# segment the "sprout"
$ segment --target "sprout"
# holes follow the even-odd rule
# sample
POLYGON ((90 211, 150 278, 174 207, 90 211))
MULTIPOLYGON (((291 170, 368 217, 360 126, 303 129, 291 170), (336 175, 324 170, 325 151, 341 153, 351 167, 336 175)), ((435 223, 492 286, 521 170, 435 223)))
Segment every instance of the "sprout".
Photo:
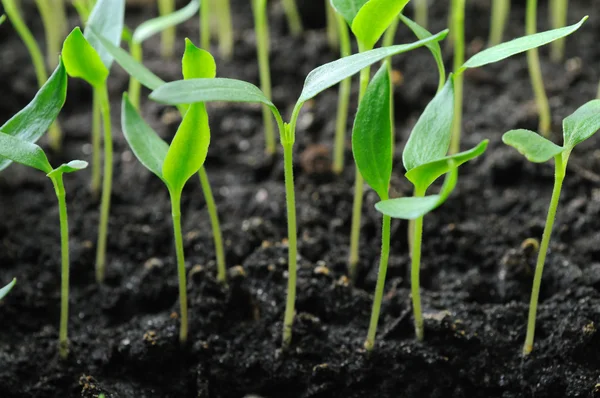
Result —
POLYGON ((427 28, 428 24, 428 7, 427 0, 415 0, 414 3, 415 3, 414 8, 415 6, 414 16, 416 23, 423 27, 423 28, 427 28))
MULTIPOLYGON (((568 0, 550 0, 550 24, 554 30, 565 26, 567 22, 568 10, 568 0)), ((550 56, 553 62, 559 62, 564 59, 565 45, 565 39, 563 38, 551 43, 551 49, 550 56)))
POLYGON ((505 27, 510 15, 511 0, 492 0, 491 24, 490 29, 490 33, 488 43, 488 47, 494 46, 501 43, 503 39, 505 27))
POLYGON ((221 0, 217 1, 211 0, 205 0, 201 2, 200 17, 200 39, 201 45, 206 51, 210 51, 211 27, 211 11, 215 11, 216 19, 218 20, 217 27, 217 31, 219 43, 219 50, 221 57, 227 60, 231 59, 234 47, 234 39, 231 15, 231 9, 230 0, 221 0))
MULTIPOLYGON (((172 58, 174 54, 175 41, 176 37, 176 25, 171 25, 166 29, 162 30, 161 39, 161 54, 163 58, 172 58)), ((175 0, 158 0, 158 7, 160 16, 166 16, 173 13, 175 10, 175 0)))
POLYGON ((10 283, 0 289, 0 300, 2 300, 12 289, 15 285, 17 281, 15 277, 10 283))
POLYGON ((62 42, 67 32, 67 28, 68 24, 65 7, 64 0, 35 0, 38 9, 42 18, 46 39, 47 65, 51 68, 56 68, 56 57, 60 52, 62 42))
POLYGON ((297 37, 302 34, 303 28, 301 18, 297 8, 295 0, 281 0, 288 23, 290 31, 293 37, 297 37))
POLYGON ((528 355, 533 350, 537 306, 543 270, 563 182, 569 157, 574 147, 590 137, 600 129, 600 100, 592 100, 579 108, 572 114, 563 120, 563 147, 559 146, 530 130, 511 130, 503 135, 503 142, 515 148, 530 161, 536 163, 543 163, 555 158, 555 181, 542 239, 538 255, 533 283, 529 312, 526 339, 523 350, 524 355, 528 355))
MULTIPOLYGON (((336 127, 334 143, 333 170, 336 174, 341 174, 344 168, 345 158, 346 132, 346 127, 351 90, 351 78, 349 77, 341 81, 338 91, 338 99, 337 110, 336 127)), ((341 14, 336 14, 328 1, 327 9, 333 11, 339 34, 340 52, 341 57, 351 56, 351 48, 350 37, 347 24, 341 14)))
POLYGON ((52 181, 58 201, 60 222, 61 240, 61 308, 59 338, 59 352, 62 359, 66 358, 68 354, 68 337, 67 333, 68 323, 69 297, 69 237, 66 200, 66 195, 63 182, 63 174, 77 171, 87 167, 87 161, 75 160, 53 169, 43 150, 31 141, 31 137, 37 135, 40 130, 44 131, 55 119, 63 105, 66 97, 67 81, 66 72, 61 59, 59 63, 56 71, 51 78, 40 90, 32 102, 0 128, 0 155, 8 162, 13 161, 43 171, 52 181))

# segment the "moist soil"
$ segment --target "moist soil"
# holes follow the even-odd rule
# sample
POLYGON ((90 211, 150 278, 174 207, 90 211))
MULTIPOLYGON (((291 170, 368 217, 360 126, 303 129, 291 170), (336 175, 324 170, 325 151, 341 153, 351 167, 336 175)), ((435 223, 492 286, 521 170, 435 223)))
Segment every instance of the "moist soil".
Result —
MULTIPOLYGON (((421 286, 425 320, 425 342, 415 341, 409 290, 406 221, 393 221, 391 256, 375 351, 368 356, 362 348, 368 325, 378 264, 381 216, 373 209, 377 194, 367 189, 364 205, 359 276, 354 287, 348 282, 346 268, 354 173, 349 147, 346 153, 347 167, 342 175, 331 174, 329 156, 335 122, 336 90, 327 91, 305 106, 298 123, 295 162, 299 247, 297 314, 291 348, 280 351, 287 273, 286 214, 281 153, 271 159, 264 156, 261 111, 256 105, 210 104, 212 141, 206 165, 216 198, 226 244, 229 284, 223 287, 215 280, 215 257, 209 220, 197 178, 191 179, 184 193, 182 209, 190 310, 190 335, 188 344, 178 344, 178 292, 168 193, 162 183, 135 159, 119 129, 119 104, 128 76, 115 66, 110 81, 116 154, 106 284, 98 285, 93 278, 99 202, 89 192, 89 171, 66 176, 71 234, 70 357, 63 362, 57 355, 60 272, 58 208, 50 181, 41 173, 15 164, 0 175, 0 282, 17 276, 18 285, 0 305, 0 396, 5 397, 151 397, 507 397, 600 397, 600 206, 600 136, 578 146, 571 157, 543 279, 534 353, 524 359, 521 354, 536 252, 524 240, 541 237, 553 182, 552 164, 531 164, 501 141, 501 133, 513 128, 536 129, 537 119, 524 55, 466 74, 463 147, 468 149, 486 137, 491 142, 486 155, 460 168, 459 186, 447 202, 425 218, 421 286)), ((547 48, 541 50, 542 67, 553 113, 554 141, 561 143, 561 119, 595 96, 600 62, 600 4, 579 0, 570 2, 570 24, 588 13, 592 18, 567 41, 565 63, 550 63, 547 48)), ((337 57, 326 43, 322 2, 299 1, 307 32, 298 40, 289 36, 279 3, 270 6, 273 89, 274 102, 288 115, 310 70, 337 57)), ((395 57, 395 108, 397 144, 392 188, 395 196, 410 195, 410 186, 403 176, 401 150, 413 125, 436 90, 437 74, 431 55, 424 49, 395 57)), ((1 120, 8 119, 31 99, 37 87, 30 59, 8 22, 0 30, 1 120)), ((83 82, 70 80, 68 99, 60 118, 66 136, 63 151, 50 156, 51 164, 90 157, 91 92, 83 82)), ((233 61, 217 59, 219 76, 258 82, 250 2, 233 0, 236 46, 233 61)), ((145 64, 166 80, 179 79, 184 35, 196 39, 198 31, 196 19, 180 27, 175 60, 160 59, 158 37, 145 45, 145 64)), ((484 47, 489 25, 489 1, 472 1, 467 10, 468 55, 484 47)), ((164 139, 171 140, 180 119, 174 109, 143 100, 143 116, 164 139)), ((507 37, 522 35, 524 1, 514 2, 507 37)), ((431 4, 431 31, 445 28, 447 2, 431 4)), ((156 14, 153 7, 127 9, 130 27, 156 14)), ((28 10, 37 38, 44 37, 33 9, 28 10)), ((546 29, 547 3, 540 2, 540 29, 546 29)), ((396 43, 414 41, 407 29, 400 28, 396 43)))

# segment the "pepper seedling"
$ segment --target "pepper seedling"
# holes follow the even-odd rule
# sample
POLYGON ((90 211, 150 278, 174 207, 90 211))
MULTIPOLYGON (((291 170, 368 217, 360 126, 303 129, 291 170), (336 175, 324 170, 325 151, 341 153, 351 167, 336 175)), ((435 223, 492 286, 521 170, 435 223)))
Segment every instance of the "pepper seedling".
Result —
MULTIPOLYGON (((384 199, 375 205, 378 211, 389 217, 410 220, 415 220, 412 233, 413 239, 411 247, 411 291, 416 338, 423 341, 424 331, 420 294, 420 272, 423 218, 426 214, 443 204, 456 185, 458 166, 480 155, 486 150, 488 141, 486 140, 470 150, 449 156, 446 155, 450 146, 454 105, 454 76, 451 75, 444 87, 427 106, 415 125, 403 152, 403 163, 406 170, 405 176, 414 186, 414 196, 391 199, 384 199), (439 194, 425 196, 429 187, 442 175, 446 175, 444 184, 439 194)), ((376 323, 372 325, 365 347, 368 349, 373 347, 376 323)), ((379 301, 381 299, 384 280, 380 282, 378 278, 379 301)))
POLYGON ((530 303, 526 338, 523 350, 524 355, 530 354, 533 349, 536 317, 539 294, 545 260, 556 214, 562 186, 566 173, 566 169, 569 157, 574 147, 590 137, 600 129, 600 100, 592 100, 579 108, 572 114, 563 120, 563 146, 558 146, 535 132, 522 129, 510 131, 504 134, 502 138, 504 143, 513 147, 526 157, 530 162, 541 163, 554 159, 555 163, 555 181, 542 239, 538 253, 530 303))
POLYGON ((200 18, 200 41, 201 45, 206 51, 210 51, 211 27, 211 11, 214 11, 218 22, 217 31, 219 43, 219 52, 222 58, 228 60, 232 57, 234 46, 234 38, 231 14, 231 9, 230 0, 225 0, 213 1, 207 0, 201 1, 200 18), (215 9, 211 10, 211 6, 215 9))
POLYGON ((0 289, 0 300, 2 300, 12 289, 15 285, 17 281, 15 277, 12 281, 5 286, 1 288, 0 289))
MULTIPOLYGON (((162 31, 161 36, 161 56, 164 58, 172 58, 174 54, 174 50, 176 37, 176 26, 172 25, 162 31)), ((169 15, 175 11, 175 0, 158 0, 158 6, 159 14, 161 17, 169 15)))
MULTIPOLYGON (((568 0, 550 0, 550 11, 549 15, 550 19, 550 25, 555 29, 564 27, 566 25, 568 13, 568 0)), ((565 49, 565 38, 556 41, 551 44, 551 51, 550 53, 551 59, 555 62, 563 61, 565 49)))
POLYGON ((284 10, 290 31, 293 37, 297 37, 301 35, 303 31, 303 27, 302 22, 295 0, 281 0, 284 10))
POLYGON ((488 41, 488 46, 492 46, 500 44, 503 40, 504 33, 506 25, 509 19, 511 6, 511 0, 492 0, 491 20, 490 29, 490 33, 488 41))
POLYGON ((57 69, 53 75, 28 105, 0 128, 0 165, 5 167, 12 161, 43 171, 52 181, 58 201, 61 237, 61 309, 59 335, 59 353, 62 358, 66 358, 69 350, 68 345, 69 277, 69 238, 66 197, 63 181, 63 174, 77 171, 87 167, 87 162, 78 160, 71 161, 56 168, 52 168, 43 150, 30 140, 41 132, 45 131, 56 118, 65 102, 67 86, 67 75, 61 58, 57 69))

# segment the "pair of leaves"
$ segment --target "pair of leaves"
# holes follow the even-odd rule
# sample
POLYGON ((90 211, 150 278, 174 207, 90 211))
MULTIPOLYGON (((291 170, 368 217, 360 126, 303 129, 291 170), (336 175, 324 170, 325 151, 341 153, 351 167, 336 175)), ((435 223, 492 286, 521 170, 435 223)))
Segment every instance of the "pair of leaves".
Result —
POLYGON ((502 138, 504 143, 513 147, 526 157, 530 161, 536 163, 543 163, 561 154, 568 154, 575 146, 584 141, 600 130, 600 100, 596 99, 588 102, 580 107, 572 114, 563 120, 563 146, 559 146, 538 134, 532 131, 523 129, 512 130, 504 134, 502 138))
POLYGON ((0 289, 0 300, 2 300, 12 289, 16 283, 16 279, 13 279, 10 283, 0 289))
POLYGON ((199 0, 192 0, 186 6, 172 13, 154 18, 146 21, 139 25, 135 30, 132 36, 133 42, 141 43, 150 37, 170 27, 176 26, 196 15, 199 8, 199 0))

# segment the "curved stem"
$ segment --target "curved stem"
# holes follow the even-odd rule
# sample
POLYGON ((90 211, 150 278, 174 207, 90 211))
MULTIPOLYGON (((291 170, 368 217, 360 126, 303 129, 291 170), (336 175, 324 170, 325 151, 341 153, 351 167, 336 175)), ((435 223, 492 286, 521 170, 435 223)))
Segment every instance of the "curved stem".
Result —
POLYGON ((222 236, 218 214, 218 213, 214 198, 210 184, 205 168, 201 167, 198 173, 200 178, 201 186, 206 203, 211 223, 216 256, 217 264, 217 280, 224 283, 226 280, 226 268, 224 250, 222 240, 222 236))
POLYGON ((501 43, 503 40, 504 32, 507 21, 510 14, 511 0, 492 0, 492 9, 491 20, 490 35, 488 43, 488 46, 491 47, 501 43))
MULTIPOLYGON (((465 54, 464 22, 465 14, 465 0, 452 0, 452 8, 454 35, 453 34, 454 46, 454 53, 453 68, 457 72, 464 62, 465 54)), ((454 83, 455 91, 455 102, 452 137, 449 153, 451 154, 460 152, 460 143, 462 128, 463 94, 463 73, 458 73, 455 77, 454 83)))
POLYGON ((187 284, 185 264, 181 226, 181 213, 180 208, 181 192, 173 192, 170 190, 170 194, 172 209, 172 216, 177 263, 178 280, 179 288, 180 312, 181 321, 180 326, 180 342, 184 343, 187 341, 188 333, 188 314, 187 291, 187 284))
POLYGON ((428 7, 427 0, 416 0, 415 3, 415 22, 424 28, 427 28, 428 22, 428 7))
MULTIPOLYGON (((134 76, 130 76, 128 93, 129 91, 129 98, 133 106, 139 111, 141 92, 141 84, 134 76)), ((142 63, 143 56, 142 43, 132 40, 130 43, 130 54, 137 62, 142 63)))
POLYGON ((210 51, 211 27, 210 29, 210 1, 206 0, 201 0, 200 7, 200 37, 201 47, 207 51, 210 51))
POLYGON ((543 270, 557 210, 563 181, 565 176, 566 160, 563 162, 562 154, 555 156, 555 181, 542 239, 538 254, 530 301, 526 338, 523 350, 523 355, 528 355, 533 350, 537 308, 541 283, 542 279, 543 270))
MULTIPOLYGON (((414 324, 416 337, 421 342, 424 338, 424 327, 421 307, 420 284, 420 274, 421 252, 422 241, 423 217, 421 217, 414 220, 414 226, 413 241, 411 253, 411 292, 413 307, 414 324)), ((419 189, 415 188, 415 197, 423 197, 425 193, 425 189, 419 189)))
POLYGON ((103 87, 93 89, 99 93, 97 93, 99 100, 103 118, 104 138, 104 170, 100 214, 98 238, 96 258, 96 278, 98 282, 103 283, 105 274, 106 250, 111 194, 112 187, 113 157, 113 145, 111 131, 111 125, 110 106, 106 84, 103 87))
MULTIPOLYGON (((161 32, 161 56, 165 58, 172 58, 174 53, 174 49, 176 36, 176 26, 171 26, 161 32)), ((167 15, 175 11, 175 0, 158 0, 159 15, 163 16, 167 15)))
MULTIPOLYGON (((551 25, 553 29, 563 28, 567 23, 568 7, 568 0, 552 0, 550 6, 551 25)), ((553 62, 559 62, 564 59, 565 43, 566 38, 563 37, 550 43, 551 49, 550 55, 553 62)))
MULTIPOLYGON (((334 155, 333 170, 336 174, 340 174, 344 168, 345 143, 346 127, 351 90, 351 79, 350 77, 343 80, 340 84, 338 94, 338 100, 336 126, 334 150, 334 155)), ((336 13, 334 16, 338 27, 340 43, 340 53, 342 57, 351 55, 351 49, 350 36, 346 22, 342 16, 336 13)), ((326 4, 329 10, 332 7, 328 4, 326 4)))
POLYGON ((297 37, 302 33, 303 29, 301 18, 297 8, 295 0, 282 0, 284 10, 292 36, 297 37))
POLYGON ((219 0, 218 5, 218 16, 219 50, 222 57, 227 60, 231 59, 233 52, 234 41, 233 36, 233 31, 230 6, 230 0, 219 0))
MULTIPOLYGON (((531 82, 534 92, 539 114, 539 130, 544 137, 549 137, 551 130, 551 116, 549 103, 545 91, 540 63, 538 48, 528 50, 527 59, 531 82)), ((526 35, 536 34, 537 29, 537 0, 527 0, 526 15, 526 35)))
POLYGON ((94 90, 93 98, 92 127, 92 166, 91 191, 93 196, 97 197, 100 191, 101 177, 101 105, 98 90, 94 90))

